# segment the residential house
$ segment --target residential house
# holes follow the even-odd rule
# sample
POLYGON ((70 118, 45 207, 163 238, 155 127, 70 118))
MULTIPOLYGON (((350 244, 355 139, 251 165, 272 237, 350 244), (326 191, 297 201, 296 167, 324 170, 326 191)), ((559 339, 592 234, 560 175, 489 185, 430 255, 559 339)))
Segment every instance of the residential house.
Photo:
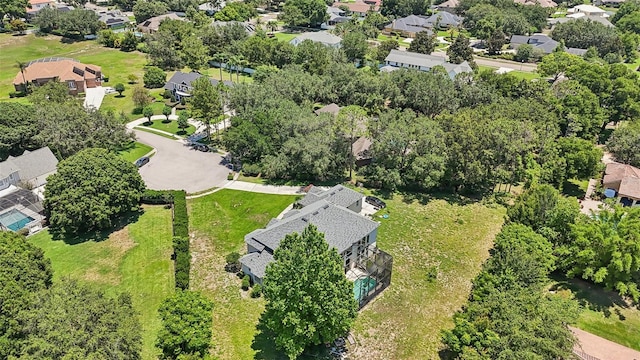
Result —
POLYGON ((354 281, 354 291, 356 299, 362 306, 390 284, 392 263, 392 257, 379 250, 376 246, 378 223, 360 214, 364 198, 362 194, 338 184, 327 191, 313 186, 304 198, 296 204, 296 208, 285 213, 282 219, 272 219, 265 228, 256 230, 246 235, 247 254, 240 259, 242 271, 250 277, 254 283, 262 283, 267 265, 273 261, 273 255, 280 243, 286 236, 295 232, 301 233, 311 224, 315 225, 324 236, 329 246, 335 248, 342 258, 345 273, 350 280, 354 281))
POLYGON ((417 33, 425 31, 430 35, 433 35, 433 31, 431 30, 432 24, 427 21, 427 17, 414 15, 410 15, 406 17, 395 19, 392 23, 388 25, 383 29, 383 33, 389 35, 399 35, 403 37, 414 38, 417 33))
POLYGON ((27 83, 39 86, 53 80, 65 83, 69 89, 69 93, 73 95, 84 92, 86 88, 93 88, 101 85, 102 78, 101 67, 94 65, 81 63, 76 60, 68 58, 45 58, 30 62, 24 70, 24 73, 19 70, 14 78, 13 84, 16 91, 25 91, 27 83))
POLYGON ((102 10, 96 12, 100 18, 99 17, 99 21, 105 24, 107 28, 112 29, 118 29, 123 28, 131 22, 128 17, 123 14, 118 10, 110 10, 106 11, 102 10))
POLYGON ((432 28, 436 28, 439 30, 444 30, 459 27, 462 23, 463 19, 457 15, 447 12, 437 12, 426 18, 425 21, 428 27, 432 28))
POLYGON ((609 16, 606 11, 596 6, 584 4, 578 5, 574 7, 567 10, 567 17, 571 17, 576 18, 588 15, 607 17, 609 16))
POLYGON ((557 7, 557 3, 551 0, 514 0, 514 2, 518 4, 531 6, 538 5, 544 8, 553 8, 557 7))
POLYGON ((337 24, 342 23, 348 22, 352 19, 347 16, 345 11, 339 8, 330 6, 327 9, 327 14, 329 15, 329 19, 325 22, 321 24, 321 29, 326 30, 333 29, 337 24))
POLYGON ((551 28, 558 24, 573 21, 590 21, 599 23, 608 27, 614 27, 614 25, 609 21, 607 17, 596 15, 584 15, 577 17, 551 18, 548 19, 548 23, 551 28))
POLYGON ((372 11, 376 12, 379 11, 379 5, 375 2, 366 3, 366 2, 359 0, 354 1, 356 2, 334 2, 332 7, 337 8, 344 7, 348 8, 349 12, 345 15, 350 16, 354 14, 361 18, 365 18, 368 11, 372 11))
POLYGON ((3 190, 12 185, 24 185, 31 188, 36 188, 46 184, 46 178, 50 175, 56 172, 58 161, 54 155, 48 147, 44 147, 37 150, 31 151, 25 151, 22 155, 15 157, 10 156, 4 161, 0 163, 0 190, 3 190))
POLYGON ((27 19, 33 18, 38 12, 44 8, 49 7, 55 7, 56 5, 56 1, 54 0, 29 0, 30 7, 26 8, 26 15, 27 19))
MULTIPOLYGON (((186 73, 178 71, 167 81, 163 88, 171 92, 176 101, 180 101, 182 98, 186 98, 191 96, 191 91, 193 90, 192 83, 199 78, 204 76, 200 74, 195 72, 186 73)), ((212 85, 217 86, 219 81, 215 79, 209 78, 212 85)), ((225 85, 230 87, 233 86, 233 83, 229 81, 222 81, 225 85)))
POLYGON ((342 39, 341 38, 326 31, 321 31, 317 32, 307 32, 303 33, 290 41, 290 44, 296 46, 306 40, 311 40, 311 41, 320 43, 328 47, 335 48, 340 48, 342 39))
POLYGON ((164 20, 168 19, 173 20, 178 20, 185 21, 185 19, 179 16, 175 13, 169 13, 159 16, 153 17, 144 21, 140 24, 138 24, 138 29, 143 33, 151 34, 157 32, 159 29, 160 23, 164 20))
MULTIPOLYGON (((509 47, 512 49, 516 49, 520 46, 524 44, 528 44, 532 46, 540 51, 545 54, 550 54, 557 48, 560 43, 554 40, 548 36, 543 34, 535 34, 530 36, 520 35, 513 35, 511 38, 509 47)), ((572 48, 565 48, 565 51, 571 54, 581 56, 585 54, 587 50, 586 49, 572 48)))
POLYGON ((629 165, 613 162, 608 164, 607 164, 602 182, 604 188, 615 191, 615 196, 621 204, 625 206, 640 205, 640 169, 629 165))
POLYGON ((357 167, 365 166, 371 163, 373 159, 371 152, 372 141, 368 138, 363 136, 358 138, 352 145, 352 153, 355 159, 355 163, 357 167))
POLYGON ((438 11, 442 11, 454 14, 456 13, 456 8, 459 6, 460 2, 459 0, 447 0, 433 7, 438 11))
POLYGON ((333 115, 333 116, 337 116, 340 110, 340 108, 337 104, 333 103, 332 103, 325 106, 314 111, 316 115, 320 115, 322 113, 329 113, 333 115))
POLYGON ((204 11, 208 16, 212 16, 226 6, 226 3, 223 1, 214 6, 214 2, 206 2, 199 5, 198 8, 200 11, 204 11))
POLYGON ((594 5, 599 6, 611 7, 615 7, 616 8, 622 6, 620 5, 626 1, 624 0, 595 0, 594 3, 594 5))
POLYGON ((256 29, 256 25, 248 22, 232 21, 225 22, 223 21, 218 21, 214 20, 211 24, 211 26, 227 26, 235 24, 238 24, 244 27, 245 31, 249 34, 251 34, 255 33, 256 29))
POLYGON ((444 57, 416 53, 407 51, 391 50, 390 54, 385 59, 385 67, 381 68, 381 70, 390 71, 400 68, 414 69, 421 71, 429 71, 436 66, 442 66, 450 77, 453 79, 457 75, 461 73, 469 73, 474 71, 466 61, 460 64, 448 63, 444 57))

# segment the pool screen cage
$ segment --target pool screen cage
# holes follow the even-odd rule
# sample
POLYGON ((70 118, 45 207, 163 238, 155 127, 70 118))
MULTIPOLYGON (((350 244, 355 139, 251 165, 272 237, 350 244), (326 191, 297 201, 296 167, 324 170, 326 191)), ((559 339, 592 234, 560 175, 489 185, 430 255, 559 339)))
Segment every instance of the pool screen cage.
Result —
MULTIPOLYGON (((18 189, 0 197, 0 216, 14 210, 16 210, 34 219, 24 227, 33 230, 42 226, 42 222, 44 218, 43 214, 44 210, 41 199, 36 194, 29 190, 18 188, 18 189)), ((0 230, 8 230, 4 224, 0 223, 0 230)))
POLYGON ((365 285, 356 286, 355 295, 358 300, 360 308, 364 307, 371 300, 390 285, 392 272, 393 260, 392 256, 376 247, 370 247, 366 250, 368 256, 354 265, 362 272, 358 279, 357 283, 365 285))

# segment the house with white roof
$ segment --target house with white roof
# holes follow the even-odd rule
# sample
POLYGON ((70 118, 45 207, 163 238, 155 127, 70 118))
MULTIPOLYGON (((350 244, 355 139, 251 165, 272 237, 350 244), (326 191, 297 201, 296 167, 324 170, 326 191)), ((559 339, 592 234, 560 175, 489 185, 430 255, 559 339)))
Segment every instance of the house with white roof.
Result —
POLYGON ((460 64, 448 63, 444 57, 423 54, 406 51, 392 50, 385 59, 385 66, 380 70, 387 71, 392 71, 400 68, 413 69, 421 71, 430 71, 433 67, 440 66, 444 68, 447 73, 452 79, 460 73, 474 72, 468 62, 465 61, 460 64))
POLYGON ((342 39, 338 36, 332 34, 326 31, 320 31, 318 32, 306 32, 301 34, 295 38, 290 41, 290 44, 297 46, 301 43, 306 40, 311 40, 309 41, 320 43, 328 47, 335 48, 340 48, 342 39))
POLYGON ((606 11, 596 6, 584 4, 578 5, 574 7, 567 10, 567 17, 572 18, 577 18, 588 15, 605 17, 609 16, 606 11))

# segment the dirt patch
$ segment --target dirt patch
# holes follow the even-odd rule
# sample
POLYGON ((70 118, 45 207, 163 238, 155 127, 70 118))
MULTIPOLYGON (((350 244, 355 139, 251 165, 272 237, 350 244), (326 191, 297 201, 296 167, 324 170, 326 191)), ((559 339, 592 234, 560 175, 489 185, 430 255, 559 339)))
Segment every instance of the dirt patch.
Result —
POLYGON ((82 279, 92 282, 113 285, 118 285, 121 281, 121 277, 117 270, 120 264, 122 259, 128 251, 136 246, 136 243, 131 239, 127 227, 111 234, 108 239, 101 244, 105 247, 104 251, 109 253, 109 256, 99 258, 94 265, 85 272, 82 279))

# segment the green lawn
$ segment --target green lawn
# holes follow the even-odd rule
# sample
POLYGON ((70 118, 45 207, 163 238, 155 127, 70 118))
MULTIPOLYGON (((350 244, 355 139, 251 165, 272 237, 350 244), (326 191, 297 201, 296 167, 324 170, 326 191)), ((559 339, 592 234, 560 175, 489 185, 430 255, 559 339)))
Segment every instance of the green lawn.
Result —
MULTIPOLYGON (((467 301, 472 279, 476 276, 503 221, 504 208, 473 204, 463 205, 443 200, 397 196, 387 202, 389 219, 375 218, 382 223, 378 233, 378 246, 394 256, 393 278, 391 286, 361 312, 353 331, 358 343, 353 350, 355 358, 422 359, 437 358, 440 345, 440 330, 452 326, 451 315, 467 301), (439 268, 438 280, 432 284, 426 281, 426 268, 433 265, 439 268)), ((228 190, 222 190, 205 197, 189 200, 190 226, 195 236, 190 247, 194 257, 191 275, 191 287, 203 291, 215 302, 214 323, 223 324, 213 334, 214 356, 221 359, 271 359, 280 358, 269 343, 253 344, 259 317, 264 308, 263 299, 251 299, 239 289, 240 280, 233 275, 224 272, 224 256, 232 251, 245 251, 243 238, 245 234, 263 226, 295 199, 291 196, 268 195, 228 190)))
POLYGON ((28 238, 31 242, 44 250, 46 257, 50 258, 54 272, 54 281, 66 276, 93 284, 111 294, 125 291, 131 293, 134 306, 140 312, 143 329, 143 359, 155 359, 157 354, 154 344, 157 332, 161 325, 157 310, 162 300, 174 291, 173 266, 171 259, 172 249, 172 233, 171 212, 161 206, 144 206, 144 212, 137 218, 133 217, 125 228, 109 233, 107 239, 89 240, 82 242, 75 240, 52 240, 51 236, 46 230, 28 238))
POLYGON ((381 214, 389 214, 388 219, 376 218, 381 224, 378 233, 377 246, 393 256, 392 284, 360 313, 353 331, 358 344, 354 351, 356 358, 395 359, 439 359, 438 352, 441 347, 440 330, 453 327, 452 315, 466 303, 471 287, 471 280, 476 276, 492 245, 494 237, 502 225, 505 209, 499 206, 490 207, 476 203, 460 204, 457 200, 431 199, 421 196, 415 197, 396 195, 392 200, 384 199, 388 206, 381 214), (427 269, 434 266, 438 268, 437 280, 432 283, 427 280, 427 269))
POLYGON ((177 121, 171 121, 165 124, 164 120, 154 120, 151 125, 144 123, 142 126, 153 129, 161 130, 167 132, 178 135, 183 136, 187 136, 193 134, 196 130, 194 126, 189 124, 189 127, 183 130, 178 128, 177 121))
POLYGON ((0 81, 0 100, 7 100, 9 92, 14 91, 12 82, 19 69, 15 68, 16 61, 29 61, 45 57, 57 56, 74 58, 82 62, 94 64, 102 67, 103 75, 109 77, 109 82, 102 85, 107 86, 113 86, 118 83, 123 83, 127 87, 122 98, 118 98, 114 95, 107 95, 103 103, 102 110, 111 109, 118 113, 123 110, 127 115, 131 113, 133 106, 129 96, 132 86, 127 84, 127 78, 129 74, 135 74, 142 82, 143 68, 147 61, 145 55, 138 52, 127 53, 114 49, 106 48, 94 41, 85 41, 66 43, 62 42, 60 37, 51 35, 39 37, 34 35, 16 36, 5 34, 0 34, 0 81))
MULTIPOLYGON (((220 75, 220 68, 210 68, 208 69, 201 69, 200 72, 202 74, 210 77, 217 80, 237 82, 237 76, 236 72, 230 73, 224 69, 222 71, 222 78, 220 75)), ((240 73, 239 79, 241 83, 249 83, 253 82, 253 78, 245 73, 240 73)), ((189 71, 188 69, 184 70, 185 71, 189 71)))
POLYGON ((289 42, 295 38, 300 35, 300 33, 280 32, 276 32, 278 33, 274 33, 275 37, 277 40, 285 42, 289 42))
POLYGON ((141 125, 142 126, 135 126, 134 129, 150 133, 170 139, 174 140, 178 139, 177 138, 171 135, 164 133, 156 131, 154 129, 146 127, 141 125))
POLYGON ((410 45, 410 43, 404 42, 405 38, 398 36, 391 36, 385 35, 380 33, 377 38, 377 40, 383 42, 381 41, 392 40, 396 40, 400 46, 405 47, 409 47, 410 45))
MULTIPOLYGON (((536 72, 527 72, 518 70, 514 70, 507 73, 517 78, 528 80, 536 79, 540 79, 542 77, 536 72)), ((478 69, 481 71, 487 70, 494 71, 498 69, 493 67, 482 65, 478 65, 478 69)))
POLYGON ((561 278, 556 278, 551 289, 571 298, 575 298, 581 305, 583 309, 578 319, 577 327, 604 338, 640 351, 640 311, 635 307, 631 306, 614 292, 608 291, 599 286, 594 285, 581 280, 569 280, 561 278))
POLYGON ((134 162, 141 157, 150 152, 153 148, 145 144, 137 142, 132 142, 129 147, 118 152, 121 157, 130 162, 134 162))
POLYGON ((244 237, 247 233, 264 226, 295 200, 296 196, 271 195, 229 190, 223 190, 204 197, 188 200, 190 219, 190 228, 194 235, 191 244, 191 251, 193 258, 191 272, 191 288, 201 290, 215 302, 214 324, 218 324, 213 332, 213 346, 214 358, 231 360, 262 358, 274 359, 273 353, 257 355, 252 346, 258 320, 264 308, 263 298, 253 299, 240 290, 240 279, 224 271, 224 256, 232 251, 245 252, 244 237))

